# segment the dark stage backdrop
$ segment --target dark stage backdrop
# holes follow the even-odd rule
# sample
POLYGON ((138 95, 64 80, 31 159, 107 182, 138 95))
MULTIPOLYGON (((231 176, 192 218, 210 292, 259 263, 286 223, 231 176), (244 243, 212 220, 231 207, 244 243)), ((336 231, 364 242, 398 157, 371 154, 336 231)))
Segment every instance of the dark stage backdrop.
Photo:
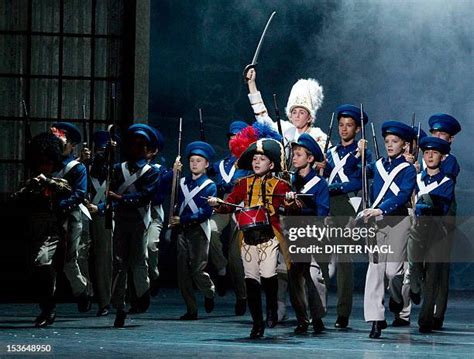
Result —
MULTIPOLYGON (((363 103, 370 119, 379 130, 383 121, 393 119, 410 123, 413 111, 424 129, 428 129, 427 119, 432 113, 445 112, 454 115, 464 127, 452 147, 463 169, 457 183, 458 214, 469 217, 462 220, 466 238, 470 237, 470 217, 474 212, 473 166, 471 141, 474 129, 470 115, 474 104, 473 50, 474 46, 474 2, 467 0, 446 1, 438 0, 370 0, 351 1, 301 0, 231 0, 225 1, 203 0, 161 0, 151 2, 150 117, 150 122, 161 130, 167 138, 164 156, 169 165, 176 154, 178 117, 184 116, 184 143, 199 139, 198 122, 198 107, 203 109, 207 139, 215 146, 219 156, 224 156, 227 146, 225 134, 231 120, 240 119, 250 122, 254 121, 241 71, 251 60, 266 20, 273 10, 278 11, 269 30, 259 58, 257 84, 272 115, 272 93, 278 94, 280 109, 284 109, 292 84, 300 78, 314 77, 324 86, 325 101, 318 113, 317 125, 326 131, 331 113, 339 103, 363 103)), ((452 287, 458 289, 473 289, 474 266, 470 264, 455 264, 452 276, 452 287)), ((362 267, 357 273, 359 289, 363 285, 364 273, 362 267)), ((379 145, 383 140, 378 133, 379 145)))

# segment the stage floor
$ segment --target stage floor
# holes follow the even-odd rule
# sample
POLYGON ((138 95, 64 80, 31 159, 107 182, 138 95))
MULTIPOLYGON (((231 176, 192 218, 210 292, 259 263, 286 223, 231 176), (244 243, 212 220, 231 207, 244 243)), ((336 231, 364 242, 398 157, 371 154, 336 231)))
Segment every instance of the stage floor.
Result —
POLYGON ((263 340, 247 339, 251 326, 249 313, 242 317, 233 316, 234 297, 232 293, 216 298, 216 307, 213 313, 207 315, 201 307, 201 320, 185 322, 176 319, 184 313, 185 309, 180 293, 175 289, 162 289, 158 296, 153 299, 151 307, 147 313, 129 316, 124 329, 113 329, 114 314, 99 318, 95 316, 97 306, 84 315, 79 314, 74 303, 59 303, 57 309, 57 318, 53 326, 43 329, 32 328, 32 322, 39 311, 35 304, 0 304, 0 357, 28 357, 48 355, 30 352, 8 353, 8 345, 51 345, 51 356, 85 358, 98 357, 122 358, 127 357, 187 357, 191 356, 210 357, 266 357, 277 358, 327 357, 376 358, 388 355, 400 357, 445 357, 474 358, 474 292, 451 292, 448 311, 444 329, 429 335, 419 333, 417 323, 418 306, 412 312, 412 323, 410 327, 394 328, 389 325, 393 319, 392 313, 387 313, 388 328, 382 332, 382 338, 375 340, 368 337, 371 326, 363 321, 363 299, 361 294, 356 294, 353 313, 348 330, 338 330, 333 327, 335 319, 335 295, 331 294, 329 300, 329 314, 324 320, 327 329, 324 334, 297 336, 293 334, 295 323, 292 308, 288 306, 290 319, 271 329, 267 329, 263 340))

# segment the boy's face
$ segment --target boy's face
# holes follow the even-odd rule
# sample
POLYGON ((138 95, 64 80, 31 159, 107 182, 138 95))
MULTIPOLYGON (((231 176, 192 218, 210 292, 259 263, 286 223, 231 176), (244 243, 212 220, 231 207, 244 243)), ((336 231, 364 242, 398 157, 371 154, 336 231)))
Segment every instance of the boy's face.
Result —
POLYGON ((426 164, 426 166, 430 169, 435 169, 439 167, 443 156, 439 151, 431 149, 426 149, 423 154, 423 158, 426 164))
POLYGON ((404 140, 397 136, 392 134, 389 134, 385 136, 384 141, 386 150, 389 157, 396 157, 402 153, 403 153, 407 145, 407 144, 404 140))
POLYGON ((63 156, 68 156, 72 153, 75 146, 75 144, 71 143, 70 140, 66 140, 68 141, 64 144, 63 151, 63 156))
POLYGON ((349 117, 343 117, 345 116, 341 117, 340 118, 338 124, 340 138, 345 141, 349 141, 355 138, 356 134, 360 131, 360 127, 357 126, 356 122, 353 118, 349 117))
POLYGON ((298 169, 305 168, 308 164, 313 162, 314 160, 314 156, 308 154, 306 149, 300 146, 294 146, 293 148, 292 155, 293 153, 292 160, 293 165, 298 171, 298 169))
POLYGON ((151 161, 155 158, 159 151, 158 149, 149 149, 151 150, 147 151, 146 155, 146 159, 147 161, 151 161))
POLYGON ((141 159, 146 158, 149 151, 148 144, 147 140, 142 136, 138 135, 136 135, 131 137, 128 143, 129 147, 128 151, 130 159, 131 160, 135 161, 141 159))
POLYGON ((436 137, 444 140, 450 143, 453 141, 454 137, 455 136, 452 136, 448 133, 443 131, 435 130, 431 132, 433 137, 436 137))
POLYGON ((208 160, 201 156, 197 155, 191 155, 189 159, 189 164, 192 174, 197 175, 201 174, 205 172, 209 165, 209 164, 208 160))
POLYGON ((299 129, 303 128, 308 125, 311 121, 311 118, 309 112, 304 108, 300 107, 297 107, 293 108, 290 114, 290 120, 293 125, 297 128, 299 129))
POLYGON ((256 154, 253 156, 252 163, 252 167, 254 172, 257 176, 261 176, 264 175, 269 172, 274 168, 274 163, 266 156, 262 154, 256 154))

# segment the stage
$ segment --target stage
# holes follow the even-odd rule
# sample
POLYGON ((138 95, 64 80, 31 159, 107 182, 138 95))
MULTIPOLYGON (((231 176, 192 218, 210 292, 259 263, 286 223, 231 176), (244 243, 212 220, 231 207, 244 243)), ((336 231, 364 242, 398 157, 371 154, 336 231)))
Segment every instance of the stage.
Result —
POLYGON ((264 339, 248 340, 251 325, 249 313, 242 317, 233 316, 234 296, 230 292, 224 297, 216 297, 216 309, 210 314, 206 314, 202 304, 199 321, 185 322, 177 320, 186 310, 178 289, 161 289, 157 297, 153 298, 151 306, 147 313, 128 316, 125 329, 113 329, 114 314, 99 318, 95 316, 97 308, 95 304, 90 312, 81 316, 74 303, 59 303, 57 309, 57 319, 53 325, 44 329, 33 328, 32 323, 38 312, 37 304, 0 304, 0 358, 11 356, 18 357, 44 355, 48 353, 8 353, 8 346, 17 345, 51 345, 51 355, 59 357, 107 357, 114 358, 137 357, 264 357, 281 358, 328 357, 375 358, 390 355, 401 357, 474 357, 474 303, 471 292, 451 292, 444 329, 428 335, 419 333, 416 321, 419 306, 412 309, 411 327, 394 328, 390 326, 394 315, 387 313, 388 328, 382 332, 382 339, 369 339, 370 325, 363 321, 363 298, 361 293, 355 296, 353 314, 347 330, 338 330, 333 327, 335 320, 335 295, 331 293, 329 299, 329 313, 324 320, 326 331, 316 337, 311 334, 299 336, 293 334, 295 322, 292 310, 288 305, 290 319, 280 324, 275 328, 266 330, 264 339))

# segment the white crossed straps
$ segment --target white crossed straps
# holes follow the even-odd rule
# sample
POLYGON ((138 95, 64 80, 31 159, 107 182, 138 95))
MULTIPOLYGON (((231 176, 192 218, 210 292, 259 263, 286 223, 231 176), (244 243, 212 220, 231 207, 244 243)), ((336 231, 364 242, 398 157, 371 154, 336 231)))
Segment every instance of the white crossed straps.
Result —
POLYGON ((219 170, 222 177, 226 183, 230 183, 231 182, 236 170, 235 166, 232 166, 229 173, 226 172, 224 165, 224 160, 222 160, 219 164, 219 170))
MULTIPOLYGON (((183 202, 180 207, 179 214, 181 215, 187 205, 195 215, 199 210, 193 198, 203 189, 212 183, 212 180, 206 179, 201 185, 194 188, 193 190, 189 191, 188 187, 185 184, 185 178, 180 179, 180 187, 183 193, 184 198, 183 202)), ((211 233, 210 225, 208 219, 200 224, 207 238, 210 239, 211 233)))
POLYGON ((312 188, 322 179, 317 176, 315 176, 305 184, 301 191, 301 193, 306 193, 312 189, 312 188))
POLYGON ((415 202, 417 202, 419 197, 423 195, 428 194, 433 191, 440 186, 450 180, 450 178, 446 176, 439 182, 436 181, 426 185, 425 184, 421 177, 422 177, 422 173, 417 174, 417 183, 419 190, 416 196, 415 197, 415 202))
MULTIPOLYGON (((133 193, 137 191, 134 182, 137 180, 149 170, 151 169, 151 166, 147 164, 138 171, 131 175, 126 162, 122 162, 121 167, 122 173, 125 180, 119 188, 117 192, 118 194, 122 194, 126 192, 133 193)), ((142 216, 145 227, 147 229, 151 221, 151 216, 150 205, 146 205, 146 206, 138 208, 139 211, 142 216)))
POLYGON ((328 182, 328 184, 332 184, 333 181, 336 175, 339 175, 340 178, 343 183, 349 182, 349 180, 347 176, 344 172, 344 167, 351 153, 346 154, 341 160, 336 150, 337 147, 335 147, 330 150, 330 152, 333 159, 334 165, 333 171, 332 169, 328 182))
POLYGON ((90 179, 93 187, 95 191, 95 193, 94 197, 92 201, 93 204, 97 205, 105 200, 106 185, 106 181, 104 181, 100 184, 98 179, 94 177, 91 177, 90 179))
MULTIPOLYGON (((60 178, 64 178, 69 171, 73 168, 80 163, 80 162, 76 160, 72 160, 60 171, 56 173, 56 176, 60 178)), ((89 220, 92 220, 90 213, 86 206, 82 203, 81 202, 78 206, 79 208, 89 220)))
POLYGON ((393 192, 395 196, 399 193, 400 189, 394 181, 395 178, 402 170, 411 165, 407 162, 404 162, 395 167, 389 174, 385 169, 382 164, 382 158, 376 162, 376 167, 384 182, 381 190, 370 208, 376 208, 383 198, 389 189, 393 192))

